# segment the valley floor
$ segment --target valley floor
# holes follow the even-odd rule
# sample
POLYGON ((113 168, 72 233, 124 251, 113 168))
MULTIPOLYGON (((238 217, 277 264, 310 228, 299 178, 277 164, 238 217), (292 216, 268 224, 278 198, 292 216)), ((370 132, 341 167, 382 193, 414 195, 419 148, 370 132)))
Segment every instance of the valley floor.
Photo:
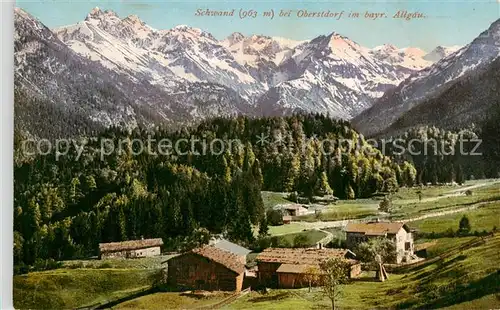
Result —
MULTIPOLYGON (((402 189, 395 195, 393 216, 402 218, 405 213, 414 220, 409 225, 427 234, 436 233, 425 239, 418 239, 417 243, 429 243, 427 250, 429 261, 418 267, 402 269, 391 274, 389 279, 382 283, 374 281, 373 274, 367 273, 343 288, 343 295, 338 301, 338 309, 411 308, 484 309, 499 309, 500 303, 500 234, 485 238, 474 236, 474 232, 491 231, 500 228, 500 182, 489 180, 466 185, 474 185, 473 196, 448 196, 451 191, 462 192, 464 187, 459 189, 450 187, 431 187, 422 191, 425 201, 418 202, 414 189, 402 189), (470 218, 471 234, 463 237, 442 235, 447 231, 457 230, 459 220, 464 213, 470 218), (474 241, 473 247, 463 249, 459 248, 474 241), (423 216, 433 213, 433 217, 423 216)), ((89 260, 64 262, 63 268, 14 276, 14 299, 16 308, 58 309, 97 305, 121 298, 149 288, 153 285, 166 257, 144 259, 103 261, 89 260)), ((331 309, 331 302, 316 288, 311 292, 307 289, 272 290, 266 294, 253 291, 226 305, 222 309, 331 309)), ((115 306, 119 309, 205 309, 227 298, 227 294, 215 294, 209 297, 193 297, 171 292, 160 292, 134 299, 115 306)), ((306 234, 312 243, 332 234, 335 239, 342 235, 336 227, 319 230, 303 230, 314 223, 305 222, 271 227, 271 233, 292 242, 296 234, 306 234)), ((341 201, 328 208, 334 209, 340 206, 347 209, 362 208, 369 209, 377 202, 373 200, 358 200, 354 201, 341 201)))

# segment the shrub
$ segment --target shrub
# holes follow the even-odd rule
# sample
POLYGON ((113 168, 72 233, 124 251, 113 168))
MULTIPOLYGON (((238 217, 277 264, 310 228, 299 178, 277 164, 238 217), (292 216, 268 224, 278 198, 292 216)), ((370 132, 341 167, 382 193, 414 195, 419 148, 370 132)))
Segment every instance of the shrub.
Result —
POLYGON ((303 234, 299 234, 293 238, 293 247, 295 248, 308 247, 310 243, 309 237, 307 235, 303 234))
POLYGON ((15 265, 14 268, 14 275, 16 275, 25 274, 29 272, 29 266, 22 262, 20 263, 15 265))
POLYGON ((252 250, 259 252, 263 250, 272 246, 272 237, 266 236, 261 236, 257 238, 252 248, 252 250))
POLYGON ((281 238, 278 243, 278 247, 283 248, 291 248, 292 246, 292 245, 287 239, 283 238, 281 238))
POLYGON ((280 210, 276 210, 272 209, 273 210, 268 210, 266 215, 267 221, 269 225, 274 226, 283 225, 283 214, 280 210))
POLYGON ((101 264, 97 267, 100 269, 112 268, 113 266, 108 262, 106 262, 101 264))
POLYGON ((42 271, 55 269, 60 268, 62 267, 62 263, 60 262, 55 261, 55 260, 51 258, 49 259, 44 260, 42 259, 37 259, 34 264, 32 269, 34 270, 32 271, 42 271))
POLYGON ((388 263, 396 260, 396 249, 394 243, 387 239, 381 238, 371 239, 367 242, 360 243, 355 250, 356 255, 360 261, 372 264, 376 262, 376 255, 380 255, 382 262, 388 263))
POLYGON ((389 212, 392 206, 392 202, 387 196, 383 198, 383 200, 379 203, 379 207, 378 209, 383 212, 389 212))
POLYGON ((287 200, 289 200, 289 201, 297 203, 298 201, 298 194, 295 190, 294 192, 292 192, 287 196, 287 200))
POLYGON ((83 262, 80 262, 76 263, 68 265, 67 269, 68 268, 71 269, 75 269, 84 268, 84 266, 83 262))
POLYGON ((459 223, 459 228, 458 233, 462 235, 465 235, 469 233, 471 229, 470 221, 466 215, 465 216, 464 214, 459 223))

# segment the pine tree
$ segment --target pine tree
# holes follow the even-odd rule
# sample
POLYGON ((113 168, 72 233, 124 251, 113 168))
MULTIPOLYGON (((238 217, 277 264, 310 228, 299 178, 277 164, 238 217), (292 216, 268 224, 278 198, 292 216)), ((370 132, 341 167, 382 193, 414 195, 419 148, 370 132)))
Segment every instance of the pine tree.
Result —
POLYGON ((458 230, 459 234, 465 235, 469 233, 471 229, 469 218, 465 215, 464 214, 459 223, 459 228, 458 230))
POLYGON ((259 236, 267 236, 268 234, 269 229, 266 216, 262 216, 262 217, 259 223, 259 236))
POLYGON ((326 195, 333 195, 333 191, 330 186, 328 182, 327 176, 325 171, 321 172, 318 178, 316 183, 315 190, 316 194, 323 196, 326 195))
POLYGON ((455 179, 457 184, 462 185, 464 182, 464 177, 462 167, 460 164, 458 164, 456 170, 456 177, 455 179))

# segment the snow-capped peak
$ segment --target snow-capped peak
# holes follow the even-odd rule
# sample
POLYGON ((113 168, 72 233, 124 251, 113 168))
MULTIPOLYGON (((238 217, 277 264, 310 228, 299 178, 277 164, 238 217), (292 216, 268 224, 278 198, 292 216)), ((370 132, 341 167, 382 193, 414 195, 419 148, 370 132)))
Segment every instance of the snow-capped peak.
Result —
POLYGON ((133 24, 138 24, 143 25, 145 24, 138 16, 134 14, 135 15, 130 15, 123 19, 123 21, 125 21, 129 22, 133 24))
POLYGON ((93 8, 89 14, 89 15, 94 16, 95 16, 101 13, 102 12, 98 6, 97 6, 93 8))
POLYGON ((404 48, 399 48, 391 44, 383 44, 385 45, 378 46, 370 50, 370 54, 379 60, 387 62, 391 64, 414 70, 419 70, 429 66, 433 62, 423 59, 425 52, 421 49, 412 47, 404 48))
POLYGON ((199 28, 197 28, 191 27, 187 25, 178 25, 169 30, 163 31, 162 32, 162 33, 170 36, 173 36, 185 39, 195 40, 203 38, 205 38, 211 41, 217 41, 211 34, 199 28))
POLYGON ((97 7, 93 8, 87 16, 85 20, 88 21, 93 19, 97 19, 99 20, 110 17, 118 18, 118 16, 114 11, 108 10, 102 11, 99 7, 95 6, 97 7))
POLYGON ((392 52, 399 51, 399 50, 395 45, 389 44, 382 44, 384 45, 377 46, 372 49, 372 51, 384 51, 388 52, 388 51, 392 52))
POLYGON ((426 55, 426 52, 423 50, 419 48, 413 47, 405 47, 407 48, 402 48, 400 51, 404 53, 408 56, 410 57, 421 58, 426 55))
POLYGON ((242 33, 238 32, 235 32, 231 34, 223 41, 227 41, 228 43, 227 45, 229 46, 237 43, 242 41, 245 37, 242 33))
POLYGON ((455 46, 451 46, 447 47, 443 46, 438 46, 429 53, 423 57, 424 59, 429 61, 436 62, 442 59, 455 52, 461 48, 462 47, 457 45, 455 46))

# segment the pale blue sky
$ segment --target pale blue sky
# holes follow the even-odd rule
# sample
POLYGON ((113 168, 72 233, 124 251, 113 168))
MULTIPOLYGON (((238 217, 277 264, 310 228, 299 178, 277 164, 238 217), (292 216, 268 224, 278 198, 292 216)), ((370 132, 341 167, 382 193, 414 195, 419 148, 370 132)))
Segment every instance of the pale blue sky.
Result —
POLYGON ((180 0, 132 1, 128 0, 100 1, 43 0, 39 1, 26 0, 17 2, 17 6, 26 10, 50 27, 55 27, 75 23, 84 19, 94 6, 115 11, 122 18, 134 13, 152 27, 159 29, 168 29, 180 24, 201 28, 211 33, 217 38, 221 39, 236 31, 246 34, 263 34, 273 36, 280 36, 299 40, 310 39, 322 34, 328 34, 334 31, 346 36, 364 46, 372 47, 386 43, 390 43, 400 47, 414 46, 429 51, 438 45, 463 45, 468 43, 480 33, 489 27, 491 23, 500 18, 500 0, 466 1, 436 1, 432 0, 420 1, 403 0, 395 1, 326 1, 316 0, 268 1, 258 0, 248 1, 212 0, 206 1, 180 0), (261 15, 254 19, 250 18, 242 19, 238 17, 198 17, 194 15, 198 8, 215 10, 232 9, 253 9, 261 13, 274 8, 275 14, 281 9, 289 9, 296 10, 305 9, 312 12, 327 10, 338 12, 343 10, 345 14, 352 11, 358 12, 363 16, 366 11, 386 13, 391 17, 377 20, 343 18, 339 20, 328 18, 296 18, 293 13, 291 18, 278 18, 270 19, 261 15), (399 10, 416 11, 424 13, 428 18, 408 21, 391 18, 399 10))

